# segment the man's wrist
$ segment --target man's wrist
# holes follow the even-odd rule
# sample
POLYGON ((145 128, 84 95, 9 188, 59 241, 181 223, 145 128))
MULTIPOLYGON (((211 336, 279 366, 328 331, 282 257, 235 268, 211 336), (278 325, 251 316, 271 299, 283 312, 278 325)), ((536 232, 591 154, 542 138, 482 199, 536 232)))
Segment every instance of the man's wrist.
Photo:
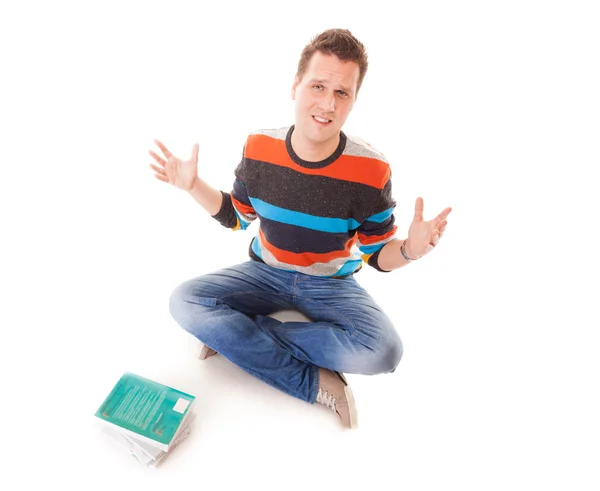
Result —
POLYGON ((193 182, 188 191, 192 195, 198 192, 200 184, 200 181, 198 177, 196 177, 193 182))
POLYGON ((408 239, 405 239, 401 245, 400 250, 402 255, 407 262, 409 262, 417 260, 419 258, 414 258, 409 255, 406 250, 406 246, 408 241, 408 239))

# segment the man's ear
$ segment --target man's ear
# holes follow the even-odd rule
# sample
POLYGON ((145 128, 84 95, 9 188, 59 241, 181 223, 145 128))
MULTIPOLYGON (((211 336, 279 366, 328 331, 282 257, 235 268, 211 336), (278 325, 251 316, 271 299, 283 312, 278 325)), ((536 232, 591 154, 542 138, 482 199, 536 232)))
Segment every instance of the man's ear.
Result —
POLYGON ((296 89, 300 81, 296 75, 292 86, 291 97, 292 95, 292 100, 295 100, 296 93, 296 89))

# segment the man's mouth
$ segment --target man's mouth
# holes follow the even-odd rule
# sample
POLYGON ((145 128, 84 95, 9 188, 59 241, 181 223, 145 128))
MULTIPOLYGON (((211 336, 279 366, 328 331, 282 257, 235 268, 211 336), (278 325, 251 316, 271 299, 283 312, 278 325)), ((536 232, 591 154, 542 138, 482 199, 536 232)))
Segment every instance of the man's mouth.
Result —
POLYGON ((324 125, 328 124, 332 122, 332 120, 327 119, 312 115, 313 119, 319 123, 324 125))

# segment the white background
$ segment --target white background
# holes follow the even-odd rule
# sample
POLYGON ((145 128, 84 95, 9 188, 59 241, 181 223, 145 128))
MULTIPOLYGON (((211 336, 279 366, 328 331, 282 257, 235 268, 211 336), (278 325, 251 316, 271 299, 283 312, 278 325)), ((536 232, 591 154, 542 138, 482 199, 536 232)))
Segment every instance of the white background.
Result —
POLYGON ((364 2, 74 2, 3 2, 0 8, 0 112, 1 324, 3 479, 13 473, 22 487, 47 484, 85 489, 238 488, 257 485, 262 489, 364 489, 383 486, 406 490, 599 489, 600 431, 598 332, 598 178, 600 121, 599 18, 593 1, 526 1, 384 2, 364 2), (176 155, 188 157, 195 142, 200 144, 200 174, 215 187, 229 191, 246 135, 252 130, 292 125, 294 111, 290 91, 300 51, 312 36, 330 27, 348 27, 368 48, 371 67, 344 131, 361 137, 385 154, 392 164, 399 230, 407 231, 417 195, 424 196, 426 219, 452 205, 447 233, 434 253, 400 271, 384 275, 366 267, 356 278, 390 314, 405 344, 405 355, 396 373, 373 377, 349 375, 360 413, 360 430, 344 432, 334 415, 274 390, 217 356, 203 363, 195 359, 196 343, 170 318, 167 301, 173 288, 186 279, 244 260, 256 225, 243 234, 221 228, 189 196, 154 179, 148 165, 154 138, 162 139, 176 155), (193 433, 156 473, 147 472, 101 436, 92 416, 120 374, 127 369, 198 395, 197 419, 193 433))

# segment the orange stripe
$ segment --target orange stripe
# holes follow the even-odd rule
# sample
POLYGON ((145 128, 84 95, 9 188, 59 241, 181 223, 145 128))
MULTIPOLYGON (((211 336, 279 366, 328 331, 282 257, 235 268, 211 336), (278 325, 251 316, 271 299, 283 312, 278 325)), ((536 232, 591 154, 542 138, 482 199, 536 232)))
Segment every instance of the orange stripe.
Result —
POLYGON ((394 226, 392 230, 385 234, 376 236, 366 236, 359 233, 359 238, 361 245, 367 245, 375 243, 390 237, 394 235, 397 230, 397 226, 394 226))
POLYGON ((235 207, 244 214, 247 215, 255 214, 255 211, 251 205, 247 205, 239 201, 232 196, 231 197, 232 201, 235 207))
POLYGON ((300 166, 293 161, 287 152, 285 140, 280 140, 260 134, 250 136, 246 144, 245 157, 292 169, 298 172, 309 175, 318 175, 363 184, 382 189, 390 176, 390 168, 388 164, 382 161, 366 157, 342 155, 333 163, 322 169, 309 169, 300 166))
POLYGON ((350 251, 356 240, 356 236, 355 236, 347 241, 344 250, 340 250, 327 253, 295 253, 277 248, 268 242, 262 230, 259 230, 260 237, 262 245, 266 249, 279 261, 288 264, 299 266, 310 266, 316 263, 326 263, 336 259, 350 256, 350 251))

